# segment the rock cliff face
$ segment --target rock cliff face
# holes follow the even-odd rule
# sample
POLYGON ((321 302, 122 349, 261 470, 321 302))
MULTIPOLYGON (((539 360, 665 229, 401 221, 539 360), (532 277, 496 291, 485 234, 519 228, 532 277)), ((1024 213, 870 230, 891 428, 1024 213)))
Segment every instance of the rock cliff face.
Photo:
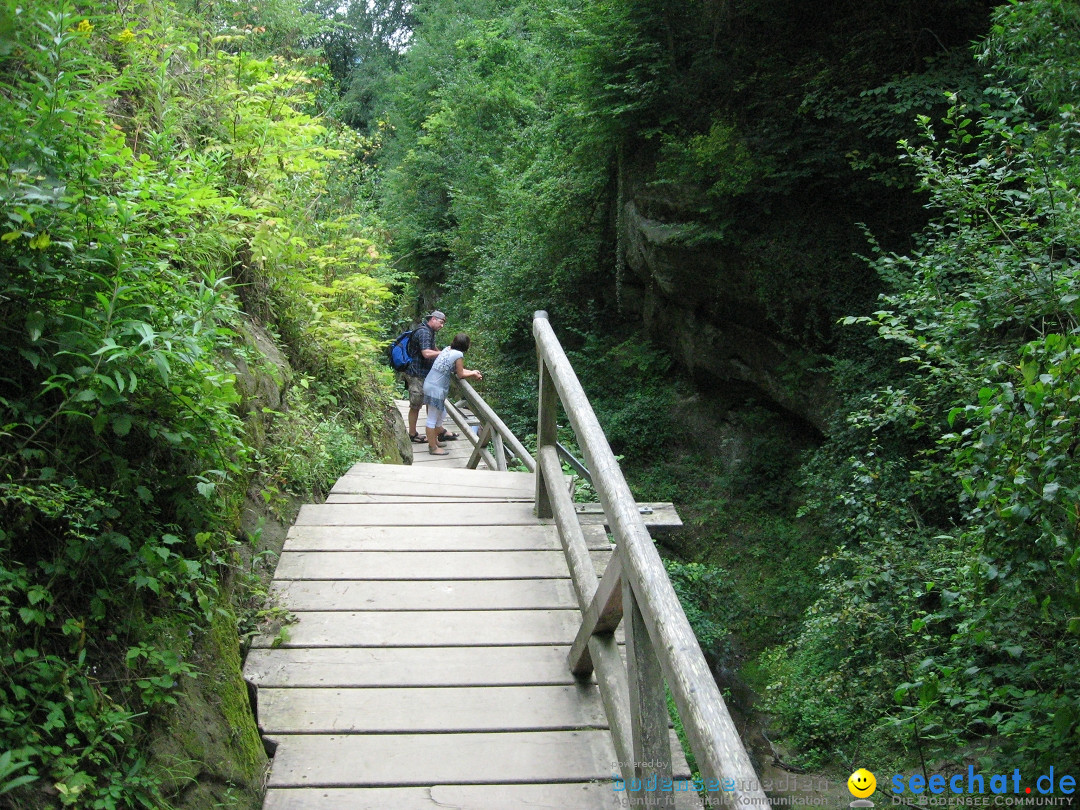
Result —
POLYGON ((680 222, 678 206, 669 199, 659 206, 640 183, 620 183, 618 235, 625 267, 621 280, 621 305, 640 317, 652 339, 667 348, 681 365, 709 388, 751 389, 758 395, 793 413, 822 433, 834 406, 827 374, 820 369, 822 359, 782 338, 771 328, 759 294, 760 280, 749 278, 743 257, 735 250, 701 233, 701 228, 688 217, 680 222))

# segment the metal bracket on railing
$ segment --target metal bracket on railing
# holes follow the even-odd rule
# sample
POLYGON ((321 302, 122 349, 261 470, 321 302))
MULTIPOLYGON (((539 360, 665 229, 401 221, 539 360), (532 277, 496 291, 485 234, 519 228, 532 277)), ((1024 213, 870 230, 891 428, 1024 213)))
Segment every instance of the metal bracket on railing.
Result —
POLYGON ((650 515, 654 513, 653 507, 643 506, 638 508, 639 514, 646 515, 650 515))

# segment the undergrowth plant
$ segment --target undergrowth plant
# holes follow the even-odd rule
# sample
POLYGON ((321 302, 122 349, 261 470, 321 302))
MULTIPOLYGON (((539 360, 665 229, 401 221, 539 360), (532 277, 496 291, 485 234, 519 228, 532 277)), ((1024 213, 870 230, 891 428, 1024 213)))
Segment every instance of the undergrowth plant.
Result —
POLYGON ((348 422, 348 409, 325 387, 303 378, 290 390, 284 411, 274 419, 272 440, 263 456, 263 495, 270 504, 277 489, 297 495, 310 494, 317 498, 325 497, 336 480, 355 462, 376 461, 370 446, 361 442, 355 426, 348 422), (305 448, 305 452, 297 452, 297 448, 305 448))
POLYGON ((324 445, 331 468, 285 469, 299 458, 319 458, 303 446, 271 451, 290 489, 318 489, 382 429, 377 416, 362 417, 362 398, 382 393, 384 383, 371 364, 378 337, 375 316, 392 282, 361 207, 317 221, 313 214, 335 162, 349 160, 361 143, 313 118, 310 76, 298 62, 248 52, 257 27, 208 29, 198 14, 182 14, 167 0, 122 4, 54 0, 0 5, 0 342, 7 362, 0 374, 0 751, 0 806, 166 807, 161 768, 144 745, 185 679, 199 674, 193 651, 209 625, 228 614, 223 601, 242 565, 236 538, 239 504, 260 462, 241 418, 245 406, 230 358, 243 353, 244 321, 254 319, 280 334, 301 370, 321 378, 322 400, 294 398, 296 442, 324 445), (338 417, 327 396, 349 403, 350 418, 338 417))
POLYGON ((1080 257, 1075 236, 1079 233, 1080 119, 1066 87, 1075 87, 1080 14, 1072 3, 1044 0, 1001 7, 982 55, 994 81, 976 98, 953 97, 950 112, 940 123, 924 118, 922 141, 902 144, 904 157, 917 169, 937 218, 926 231, 919 250, 903 257, 876 249, 870 263, 890 286, 876 313, 846 321, 870 326, 897 354, 894 379, 852 403, 842 426, 806 470, 811 510, 836 535, 838 548, 822 561, 823 592, 790 649, 773 651, 772 706, 798 743, 820 763, 889 740, 894 760, 914 762, 925 771, 962 766, 957 752, 968 750, 988 769, 1055 767, 1065 773, 1080 766, 1080 528, 1076 455, 1080 426, 1080 257))

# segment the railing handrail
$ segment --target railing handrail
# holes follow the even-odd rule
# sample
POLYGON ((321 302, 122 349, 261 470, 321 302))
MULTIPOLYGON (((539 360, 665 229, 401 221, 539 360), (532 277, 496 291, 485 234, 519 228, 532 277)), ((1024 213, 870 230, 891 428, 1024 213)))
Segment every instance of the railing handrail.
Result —
MULTIPOLYGON (((493 433, 508 445, 513 456, 519 458, 530 472, 535 472, 537 464, 535 459, 516 436, 477 391, 465 380, 452 377, 470 408, 493 433)), ((475 457, 483 453, 483 446, 486 442, 472 435, 469 427, 455 407, 448 403, 448 412, 476 449, 475 457)), ((487 462, 494 469, 505 469, 505 457, 492 459, 487 462)), ((502 455, 501 441, 496 454, 502 455)))
POLYGON ((538 421, 537 515, 556 518, 563 539, 583 614, 583 628, 570 656, 575 674, 588 674, 595 665, 609 719, 625 779, 644 776, 658 759, 670 770, 664 680, 673 696, 702 776, 717 801, 735 808, 740 805, 769 806, 748 756, 615 457, 588 400, 544 312, 534 313, 533 328, 540 368, 540 401, 538 421), (618 546, 599 586, 578 527, 566 513, 569 496, 561 486, 548 486, 545 479, 556 481, 562 470, 555 447, 555 398, 557 394, 593 477, 592 483, 618 546), (628 674, 614 671, 622 665, 611 635, 625 612, 628 674), (626 694, 629 687, 629 707, 617 695, 626 694), (623 738, 629 729, 633 740, 623 738))

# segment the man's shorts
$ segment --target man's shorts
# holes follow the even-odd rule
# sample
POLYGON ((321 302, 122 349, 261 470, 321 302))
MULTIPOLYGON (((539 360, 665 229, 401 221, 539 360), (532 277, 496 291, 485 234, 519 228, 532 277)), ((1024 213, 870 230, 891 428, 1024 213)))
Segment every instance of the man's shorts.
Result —
POLYGON ((419 409, 424 403, 424 395, 423 391, 424 385, 424 378, 410 375, 405 375, 409 394, 409 403, 411 409, 419 409))

